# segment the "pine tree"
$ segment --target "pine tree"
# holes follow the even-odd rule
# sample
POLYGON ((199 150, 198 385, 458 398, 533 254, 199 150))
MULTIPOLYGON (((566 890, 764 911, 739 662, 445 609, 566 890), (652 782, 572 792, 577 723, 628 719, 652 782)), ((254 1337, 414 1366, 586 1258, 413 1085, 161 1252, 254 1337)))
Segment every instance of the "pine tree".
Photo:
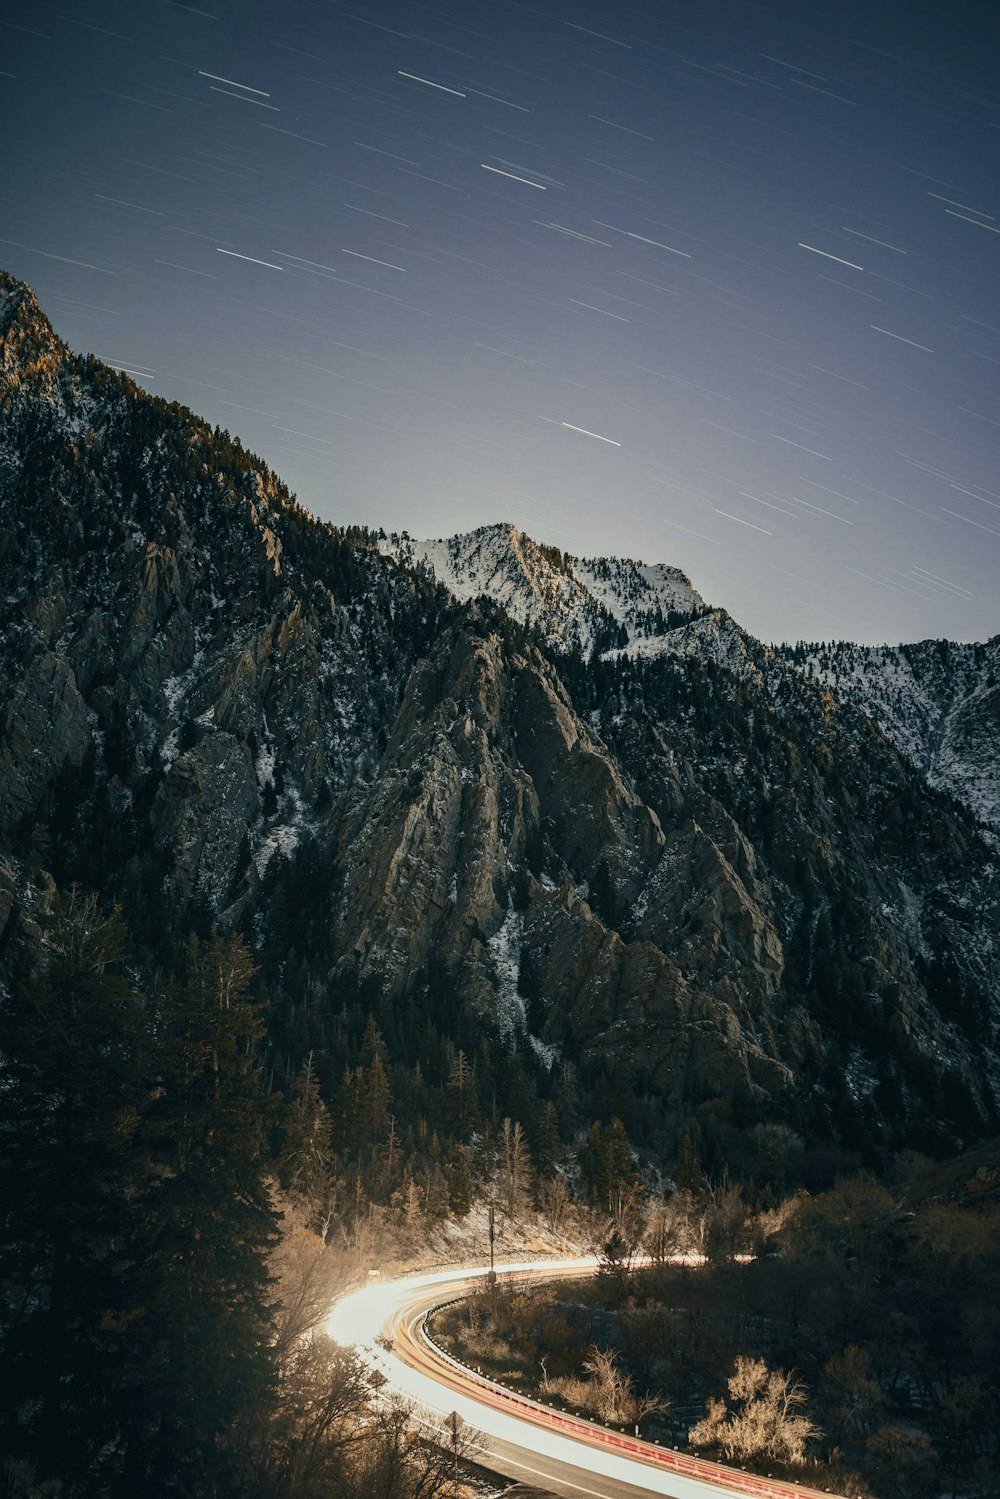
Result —
POLYGON ((449 1215, 449 1188, 447 1180, 439 1164, 434 1161, 427 1171, 425 1177, 424 1208, 426 1215, 431 1222, 441 1221, 449 1215))
POLYGON ((136 1273, 128 1234, 130 1203, 142 1187, 134 1139, 143 1098, 140 1064, 144 1021, 142 1001, 127 979, 126 933, 118 911, 107 914, 75 889, 57 899, 41 926, 41 943, 33 960, 25 960, 0 1013, 0 1050, 4 1059, 0 1106, 0 1288, 4 1313, 0 1327, 0 1364, 9 1393, 18 1399, 0 1403, 0 1441, 6 1454, 33 1462, 40 1477, 58 1478, 70 1489, 98 1480, 121 1440, 122 1394, 134 1372, 128 1330, 137 1309, 136 1273))
POLYGON ((361 1103, 364 1138, 363 1142, 366 1147, 384 1139, 389 1130, 389 1112, 391 1101, 391 1089, 380 1051, 375 1051, 368 1066, 364 1070, 361 1089, 361 1103))
POLYGON ((283 1117, 285 1139, 278 1163, 280 1179, 294 1201, 298 1203, 311 1227, 317 1227, 325 1218, 332 1184, 334 1160, 332 1147, 330 1115, 321 1096, 311 1051, 292 1086, 292 1097, 283 1117))
POLYGON ((561 1137, 564 1143, 573 1144, 580 1125, 580 1099, 576 1071, 572 1063, 567 1061, 563 1063, 560 1074, 556 1100, 559 1119, 561 1137))
POLYGON ((161 1021, 167 1032, 163 1061, 147 1126, 147 1142, 155 1185, 143 1205, 148 1299, 138 1336, 146 1357, 144 1400, 135 1404, 136 1436, 126 1477, 132 1491, 147 1494, 208 1486, 222 1481, 225 1437, 235 1421, 266 1399, 270 1378, 267 1254, 276 1237, 276 1220, 264 1179, 266 1106, 253 1045, 263 1033, 263 1005, 249 993, 254 969, 247 948, 239 939, 215 937, 189 945, 185 979, 166 994, 161 1021))
POLYGON ((539 1122, 535 1152, 536 1162, 540 1176, 545 1177, 552 1175, 562 1154, 557 1106, 553 1100, 547 1100, 543 1106, 539 1122))
POLYGON ((474 1187, 469 1150, 465 1145, 458 1145, 447 1174, 449 1210, 459 1219, 466 1217, 471 1210, 474 1196, 474 1187))
POLYGON ((464 1052, 459 1049, 451 1065, 445 1091, 446 1116, 449 1127, 459 1140, 467 1141, 478 1126, 480 1115, 479 1101, 475 1075, 464 1052))

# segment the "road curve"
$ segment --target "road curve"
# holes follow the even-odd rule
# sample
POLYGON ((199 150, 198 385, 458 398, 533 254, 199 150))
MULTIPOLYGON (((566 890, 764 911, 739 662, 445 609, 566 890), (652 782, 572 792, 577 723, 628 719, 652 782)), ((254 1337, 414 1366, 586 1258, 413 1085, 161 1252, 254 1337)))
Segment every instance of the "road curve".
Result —
MULTIPOLYGON (((677 1499, 733 1499, 734 1492, 758 1499, 828 1499, 825 1494, 785 1481, 771 1480, 692 1457, 556 1411, 478 1375, 436 1346, 426 1330, 426 1316, 436 1306, 469 1293, 487 1272, 488 1266, 418 1275, 369 1285, 335 1303, 326 1329, 337 1342, 354 1348, 385 1377, 388 1387, 411 1401, 428 1428, 446 1439, 445 1418, 457 1411, 463 1422, 462 1436, 471 1458, 502 1474, 574 1499, 637 1499, 650 1495, 670 1495, 677 1499)), ((596 1259, 590 1258, 500 1265, 497 1273, 536 1278, 578 1274, 596 1268, 596 1259)))

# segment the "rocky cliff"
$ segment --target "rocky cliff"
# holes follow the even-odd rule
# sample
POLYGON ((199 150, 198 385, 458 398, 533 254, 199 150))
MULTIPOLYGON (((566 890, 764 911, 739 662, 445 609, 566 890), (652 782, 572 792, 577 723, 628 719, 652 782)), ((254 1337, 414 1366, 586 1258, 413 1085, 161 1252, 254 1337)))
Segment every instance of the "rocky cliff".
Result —
MULTIPOLYGON (((926 1146, 971 1139, 995 1127, 998 1105, 1000 882, 994 851, 942 768, 945 744, 974 742, 988 780, 988 718, 969 730, 957 699, 930 760, 874 719, 871 702, 763 646, 701 600, 679 570, 613 559, 580 561, 502 526, 435 544, 331 528, 312 519, 263 463, 228 436, 59 343, 26 287, 0 275, 0 510, 4 600, 0 621, 0 962, 11 961, 42 872, 95 887, 124 906, 146 962, 164 961, 191 930, 241 926, 282 996, 281 1045, 341 1047, 350 1015, 374 1012, 425 1072, 459 1046, 518 1061, 536 1096, 567 1061, 593 1100, 627 1095, 634 1134, 667 1150, 693 1109, 708 1108, 742 1128, 777 1119, 816 1139, 926 1146)), ((960 701, 996 700, 984 674, 960 701)))

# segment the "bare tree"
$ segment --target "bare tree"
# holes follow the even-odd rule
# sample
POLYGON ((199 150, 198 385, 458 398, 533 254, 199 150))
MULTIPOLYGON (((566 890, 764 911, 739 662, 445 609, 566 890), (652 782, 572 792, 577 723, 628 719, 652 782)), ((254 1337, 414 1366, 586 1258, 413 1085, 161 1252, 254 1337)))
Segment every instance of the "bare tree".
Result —
POLYGON ((749 1249, 751 1234, 750 1214, 739 1185, 724 1176, 720 1182, 709 1184, 708 1201, 704 1216, 704 1251, 708 1259, 716 1263, 732 1261, 749 1249))
POLYGON ((530 1187, 531 1165, 526 1138, 520 1122, 504 1118, 502 1128, 500 1183, 504 1206, 508 1219, 515 1220, 523 1215, 527 1194, 530 1187))
POLYGON ((335 1256, 320 1237, 307 1228, 290 1205, 285 1204, 283 1214, 283 1231, 269 1258, 268 1266, 272 1280, 272 1297, 274 1308, 274 1346, 279 1364, 303 1337, 317 1327, 332 1300, 338 1276, 335 1256))
POLYGON ((687 1188, 680 1188, 668 1197, 662 1196, 651 1199, 648 1208, 643 1247, 655 1264, 663 1265, 676 1255, 699 1254, 702 1248, 703 1222, 692 1193, 687 1188))
POLYGON ((795 1465, 804 1463, 806 1443, 819 1434, 818 1429, 802 1412, 807 1391, 791 1374, 769 1369, 763 1360, 739 1356, 728 1382, 729 1401, 713 1397, 709 1402, 706 1415, 688 1434, 693 1446, 718 1448, 730 1460, 752 1461, 764 1458, 795 1465))
POLYGON ((469 1448, 469 1438, 462 1429, 453 1432, 443 1422, 439 1430, 417 1421, 412 1407, 399 1400, 382 1400, 378 1404, 368 1429, 366 1442, 340 1493, 347 1499, 447 1499, 456 1499, 461 1490, 456 1480, 457 1471, 469 1448))
POLYGON ((590 1411, 603 1423, 617 1425, 638 1425, 645 1416, 668 1408, 669 1404, 658 1394, 636 1394, 632 1377, 621 1370, 616 1363, 617 1353, 612 1349, 602 1349, 594 1345, 581 1366, 591 1378, 560 1377, 547 1380, 546 1388, 571 1405, 590 1411))

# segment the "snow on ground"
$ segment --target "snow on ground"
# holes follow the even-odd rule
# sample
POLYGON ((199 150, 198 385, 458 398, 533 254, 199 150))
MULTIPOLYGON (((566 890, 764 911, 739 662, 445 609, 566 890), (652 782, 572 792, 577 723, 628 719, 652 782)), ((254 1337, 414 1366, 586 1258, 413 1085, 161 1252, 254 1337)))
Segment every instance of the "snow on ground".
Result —
POLYGON ((506 1037, 525 1029, 526 1014, 524 1001, 518 991, 521 951, 523 917, 511 908, 499 930, 487 942, 487 949, 496 974, 496 1019, 501 1035, 506 1037))

